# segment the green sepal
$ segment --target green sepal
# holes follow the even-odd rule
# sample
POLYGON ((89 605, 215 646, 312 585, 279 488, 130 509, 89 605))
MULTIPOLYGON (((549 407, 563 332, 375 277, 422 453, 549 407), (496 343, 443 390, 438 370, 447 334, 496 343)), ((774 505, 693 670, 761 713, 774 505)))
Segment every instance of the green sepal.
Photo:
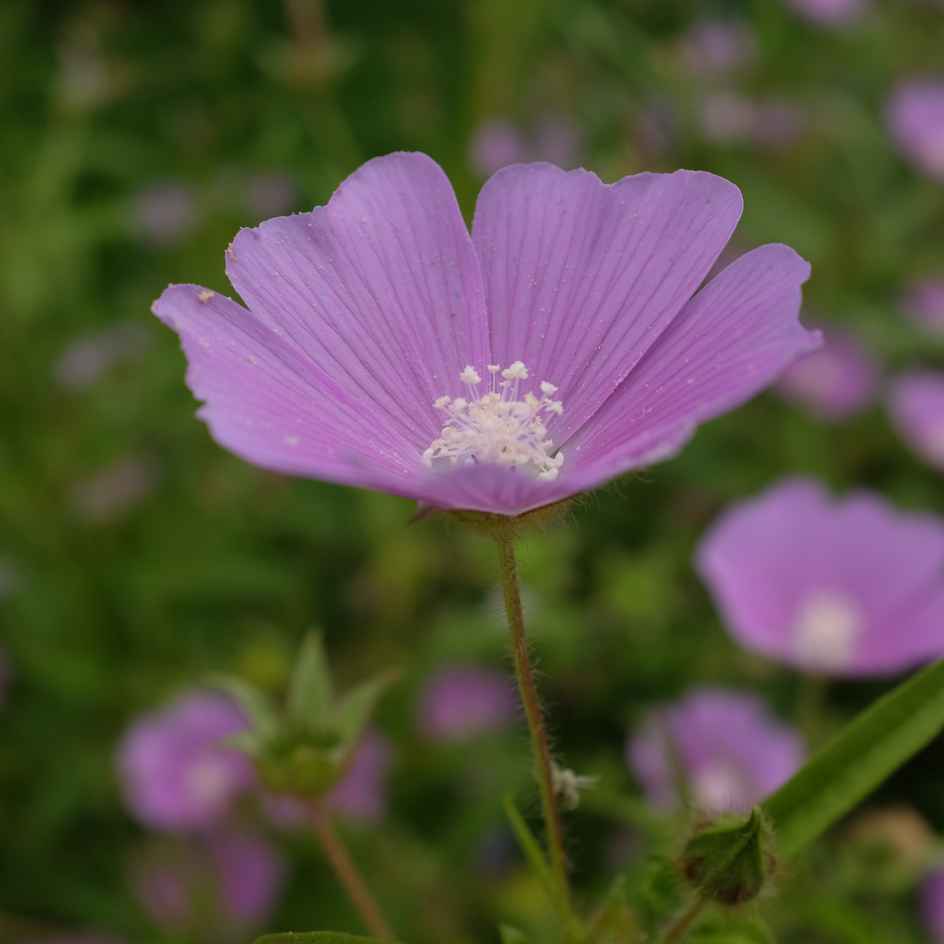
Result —
POLYGON ((253 736, 263 741, 275 735, 279 729, 280 724, 279 713, 272 701, 261 691, 239 677, 226 675, 214 675, 209 680, 209 684, 231 696, 247 717, 253 736))
POLYGON ((680 865, 683 875, 702 897, 726 905, 738 905, 753 899, 762 891, 775 869, 771 848, 772 841, 769 828, 760 809, 754 809, 746 816, 725 816, 699 830, 687 844, 682 855, 680 865))
POLYGON ((290 717, 301 722, 324 723, 330 711, 334 696, 332 681, 321 637, 319 633, 313 631, 308 634, 303 642, 296 667, 292 673, 287 700, 287 710, 290 717))
POLYGON ((377 703, 398 677, 396 672, 387 671, 361 683, 343 696, 337 701, 333 716, 333 727, 337 734, 341 745, 346 749, 353 748, 361 738, 377 703))

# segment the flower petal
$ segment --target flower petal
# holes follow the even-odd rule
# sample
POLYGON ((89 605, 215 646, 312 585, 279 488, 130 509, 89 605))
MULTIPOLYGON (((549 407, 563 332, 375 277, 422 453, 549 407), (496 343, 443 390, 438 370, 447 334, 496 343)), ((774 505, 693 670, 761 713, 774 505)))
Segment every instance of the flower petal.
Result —
POLYGON ((366 414, 361 400, 327 375, 316 370, 305 354, 231 299, 195 285, 171 285, 153 305, 154 313, 178 334, 188 359, 188 386, 205 403, 200 412, 217 442, 249 461, 272 470, 354 484, 371 484, 376 478, 395 483, 417 475, 414 445, 395 427, 383 422, 376 407, 368 403, 366 414))
POLYGON ((691 301, 648 351, 645 357, 582 432, 564 447, 569 459, 591 464, 586 473, 591 482, 656 461, 676 451, 689 438, 696 425, 749 399, 771 381, 795 357, 819 344, 818 335, 803 328, 798 319, 802 284, 809 275, 810 265, 787 246, 771 244, 746 253, 715 277, 691 301))
POLYGON ((740 217, 743 202, 739 190, 730 182, 709 173, 680 171, 670 175, 640 174, 607 186, 585 169, 565 172, 547 163, 505 167, 487 182, 478 198, 472 236, 481 262, 491 325, 492 356, 497 363, 523 360, 536 380, 546 380, 558 386, 566 411, 554 429, 555 441, 563 442, 579 430, 612 393, 689 300, 727 242, 740 217))
MULTIPOLYGON (((368 161, 339 187, 327 205, 308 213, 272 219, 253 229, 242 229, 228 251, 227 275, 251 311, 311 362, 311 370, 331 380, 369 414, 412 441, 418 459, 442 425, 432 405, 437 396, 462 392, 458 376, 465 364, 482 365, 489 359, 487 321, 478 261, 449 181, 435 162, 419 153, 398 153, 368 161)), ((360 425, 366 445, 375 431, 365 422, 360 425)))

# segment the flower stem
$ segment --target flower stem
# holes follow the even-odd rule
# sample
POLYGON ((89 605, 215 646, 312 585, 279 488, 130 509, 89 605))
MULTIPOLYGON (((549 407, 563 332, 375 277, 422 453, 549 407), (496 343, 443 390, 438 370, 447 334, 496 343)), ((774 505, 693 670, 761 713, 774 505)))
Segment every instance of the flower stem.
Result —
POLYGON ((529 657, 517 573, 516 557, 512 535, 503 530, 496 534, 499 551, 501 576, 505 608, 511 633, 515 670, 520 696, 525 712, 530 734, 537 783, 539 788, 552 870, 567 913, 572 913, 562 826, 553 784, 552 759, 533 671, 529 657))
POLYGON ((699 894, 691 903, 668 928, 661 939, 662 944, 677 944, 683 940, 702 912, 707 903, 708 899, 699 894))
POLYGON ((378 904, 369 891, 363 878, 353 861, 346 847, 334 828, 329 815, 318 804, 312 804, 312 821, 315 834, 338 879, 343 886, 370 934, 382 940, 393 940, 393 935, 382 913, 378 904))

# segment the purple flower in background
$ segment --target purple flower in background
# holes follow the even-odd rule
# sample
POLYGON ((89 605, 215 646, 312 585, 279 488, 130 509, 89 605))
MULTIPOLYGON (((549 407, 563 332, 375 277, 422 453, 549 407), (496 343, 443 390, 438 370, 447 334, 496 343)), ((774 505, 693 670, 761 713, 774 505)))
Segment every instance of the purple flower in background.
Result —
POLYGON ((256 218, 263 218, 288 212, 296 205, 300 198, 299 190, 294 180, 289 175, 278 173, 259 173, 251 176, 246 185, 245 200, 250 211, 256 218))
POLYGON ((153 828, 172 830, 200 830, 213 827, 227 816, 235 799, 255 782, 252 767, 245 755, 223 743, 225 739, 246 729, 246 718, 232 700, 216 693, 198 692, 180 698, 167 707, 145 715, 132 725, 121 743, 118 756, 118 767, 127 806, 141 822, 153 828))
POLYGON ((879 496, 863 491, 834 501, 815 481, 789 480, 725 512, 704 538, 697 552, 697 568, 720 609, 728 629, 742 645, 806 670, 830 675, 861 676, 889 674, 944 655, 944 522, 933 516, 899 513, 879 496))
POLYGON ((932 871, 925 879, 921 887, 920 899, 921 915, 925 929, 934 942, 944 943, 944 868, 939 868, 932 871))
POLYGON ((87 388, 96 382, 107 372, 117 366, 142 354, 149 347, 150 336, 142 324, 129 322, 116 325, 74 341, 65 349, 54 365, 53 374, 57 383, 68 389, 77 390, 87 388))
POLYGON ((386 781, 393 755, 391 744, 386 737, 373 730, 368 730, 355 752, 354 756, 343 778, 325 798, 326 805, 334 811, 351 819, 374 822, 382 818, 385 812, 387 800, 386 781))
POLYGON ((133 219, 137 229, 146 242, 157 248, 167 248, 179 242, 197 225, 198 214, 193 192, 187 187, 172 180, 151 185, 138 193, 134 198, 133 219))
POLYGON ((639 732, 627 744, 627 762, 641 782, 651 803, 661 807, 672 807, 680 802, 675 769, 676 757, 696 807, 708 814, 748 810, 785 782, 801 765, 804 755, 803 742, 795 732, 772 717, 761 700, 750 695, 709 688, 694 691, 677 703, 651 713, 639 732))
POLYGON ((445 669, 432 676, 425 687, 419 704, 419 725, 426 736, 432 739, 446 741, 463 740, 493 729, 502 727, 515 717, 517 704, 513 687, 506 676, 501 673, 472 667, 455 666, 445 669))
POLYGON ((909 318, 933 334, 944 335, 944 277, 929 277, 912 282, 907 288, 901 303, 901 308, 909 318))
POLYGON ((158 474, 153 462, 139 456, 128 456, 114 462, 91 476, 76 483, 72 490, 72 504, 77 515, 85 521, 101 524, 114 520, 139 503, 153 492, 158 480, 158 474))
POLYGON ((508 120, 496 119, 483 123, 473 137, 470 147, 470 161, 475 170, 483 176, 491 175, 507 165, 532 161, 546 161, 560 165, 571 165, 576 162, 582 143, 579 129, 570 121, 562 117, 548 116, 536 123, 533 128, 523 130, 508 120))
POLYGON ((676 453, 700 423, 742 403, 770 383, 790 360, 819 343, 797 318, 809 265, 785 245, 767 245, 747 253, 700 289, 701 283, 735 229, 743 203, 734 184, 708 173, 640 174, 607 186, 588 171, 565 172, 549 164, 511 166, 491 177, 479 198, 470 238, 448 181, 438 166, 423 154, 399 153, 370 161, 344 182, 326 206, 241 231, 227 252, 229 278, 250 310, 199 285, 171 285, 154 305, 155 314, 180 334, 189 362, 188 381, 215 438, 233 452, 267 469, 402 494, 430 505, 515 515, 558 501, 676 453))
POLYGON ((260 837, 246 833, 221 833, 199 838, 155 845, 138 858, 132 869, 131 883, 138 901, 157 926, 170 933, 197 934, 211 932, 228 940, 240 939, 265 924, 272 912, 283 885, 284 864, 270 844, 260 837))
POLYGON ((944 181, 944 79, 917 79, 900 84, 891 97, 887 114, 890 131, 898 147, 905 157, 912 162, 919 171, 936 180, 944 181))
POLYGON ((944 471, 944 372, 920 371, 903 375, 895 380, 891 387, 888 400, 888 407, 893 424, 901 437, 919 456, 938 469, 944 471))
POLYGON ((821 348, 796 361, 785 370, 777 384, 777 391, 787 399, 801 404, 821 419, 834 421, 843 419, 865 408, 876 395, 880 373, 875 360, 853 335, 832 329, 823 330, 824 343, 821 348))
POLYGON ((700 117, 702 132, 709 141, 721 144, 747 142, 757 146, 775 150, 791 143, 804 130, 808 118, 799 106, 782 99, 752 99, 740 93, 728 91, 717 91, 706 96, 703 102, 700 117))
POLYGON ((730 20, 711 19, 695 22, 681 40, 681 55, 686 68, 692 73, 699 76, 725 75, 745 66, 756 58, 757 50, 756 36, 748 23, 730 20))
POLYGON ((798 13, 813 22, 829 26, 839 26, 848 24, 859 18, 865 11, 868 5, 866 0, 788 0, 789 5, 798 13))

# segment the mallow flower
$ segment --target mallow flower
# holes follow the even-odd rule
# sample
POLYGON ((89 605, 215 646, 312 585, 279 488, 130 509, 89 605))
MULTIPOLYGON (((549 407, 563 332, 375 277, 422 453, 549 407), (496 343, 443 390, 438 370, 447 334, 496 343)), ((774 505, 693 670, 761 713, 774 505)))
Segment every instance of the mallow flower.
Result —
POLYGON ((888 409, 894 427, 902 439, 920 457, 939 470, 944 471, 944 373, 930 370, 919 370, 904 374, 895 379, 890 388, 888 399, 888 409))
POLYGON ((887 119, 890 132, 901 153, 922 173, 936 181, 944 181, 944 79, 939 78, 915 78, 901 83, 891 96, 887 109, 887 119))
POLYGON ((740 643, 767 656, 811 672, 839 676, 870 676, 894 673, 944 655, 944 521, 930 515, 899 512, 877 495, 862 490, 842 499, 832 499, 816 481, 799 479, 785 481, 758 497, 739 504, 724 513, 701 542, 696 559, 697 568, 720 609, 727 628, 740 643))
POLYGON ((818 418, 828 421, 839 421, 853 415, 868 406, 877 392, 880 372, 876 360, 854 335, 834 329, 823 330, 823 345, 817 350, 798 360, 785 370, 777 384, 777 390, 786 399, 802 405, 818 418))
POLYGON ((944 334, 944 276, 929 276, 910 282, 900 302, 900 307, 911 320, 932 334, 939 335, 944 334))
POLYGON ((923 882, 920 891, 920 910, 924 926, 932 942, 944 942, 944 868, 936 868, 929 873, 923 882))
POLYGON ((480 194, 470 235, 444 172, 423 153, 396 153, 368 161, 341 185, 326 206, 240 231, 227 252, 227 275, 246 306, 198 285, 171 285, 153 306, 156 315, 179 334, 189 362, 188 381, 216 441, 245 459, 270 470, 395 493, 435 507, 517 515, 566 498, 677 452, 700 423, 739 404, 767 385, 787 363, 819 341, 797 321, 808 264, 786 245, 769 244, 748 252, 703 286, 705 278, 733 232, 742 211, 742 196, 735 185, 708 172, 640 173, 607 186, 586 169, 565 172, 550 164, 511 165, 491 176, 480 194))
POLYGON ((237 797, 255 784, 254 772, 246 755, 226 743, 226 739, 246 730, 246 717, 232 700, 218 693, 197 691, 181 697, 171 704, 137 719, 124 736, 118 751, 118 770, 127 805, 139 821, 152 828, 173 831, 204 830, 215 827, 227 818, 237 797))
POLYGON ((715 688, 701 688, 693 691, 676 703, 654 710, 645 720, 639 731, 628 740, 626 751, 627 763, 639 779, 650 802, 659 807, 673 807, 682 801, 679 776, 683 778, 693 804, 705 814, 746 811, 761 801, 793 775, 802 763, 805 752, 802 740, 791 728, 774 718, 760 699, 752 695, 715 688))
POLYGON ((419 726, 425 736, 434 741, 466 741, 486 732, 502 728, 515 718, 517 704, 513 685, 503 673, 471 666, 453 665, 439 671, 430 678, 423 690, 418 713, 419 726))

